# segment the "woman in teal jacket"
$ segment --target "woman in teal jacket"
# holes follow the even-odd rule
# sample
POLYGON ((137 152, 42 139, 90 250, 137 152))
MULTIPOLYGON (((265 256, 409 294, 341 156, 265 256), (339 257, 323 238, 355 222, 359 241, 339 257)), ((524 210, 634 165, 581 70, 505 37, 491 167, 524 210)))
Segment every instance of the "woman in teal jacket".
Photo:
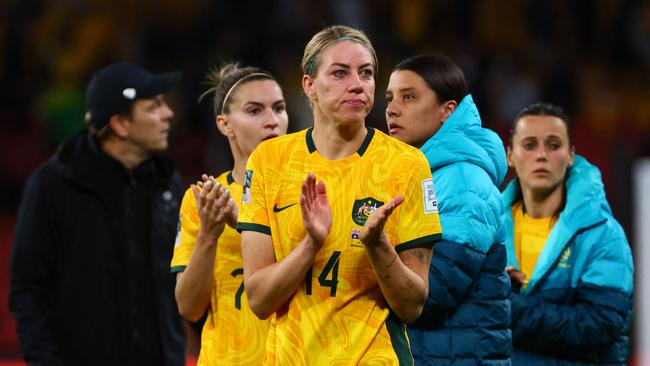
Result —
POLYGON ((504 147, 498 136, 491 130, 481 127, 481 119, 468 89, 464 74, 451 60, 441 55, 420 55, 402 61, 393 70, 386 93, 388 103, 386 116, 391 136, 420 148, 426 156, 432 172, 443 234, 442 241, 436 244, 430 264, 428 296, 420 318, 408 328, 409 339, 416 365, 510 365, 511 337, 509 328, 508 278, 504 270, 506 263, 505 234, 503 223, 504 214, 499 188, 507 170, 504 147))
POLYGON ((517 177, 507 187, 502 196, 508 213, 506 218, 509 273, 514 286, 510 296, 512 307, 513 365, 567 365, 600 364, 624 365, 628 357, 628 332, 631 316, 633 284, 633 264, 630 249, 623 230, 613 217, 605 195, 599 170, 582 157, 574 154, 566 116, 561 109, 553 105, 540 103, 526 107, 515 119, 510 143, 507 150, 508 164, 515 170, 517 177))

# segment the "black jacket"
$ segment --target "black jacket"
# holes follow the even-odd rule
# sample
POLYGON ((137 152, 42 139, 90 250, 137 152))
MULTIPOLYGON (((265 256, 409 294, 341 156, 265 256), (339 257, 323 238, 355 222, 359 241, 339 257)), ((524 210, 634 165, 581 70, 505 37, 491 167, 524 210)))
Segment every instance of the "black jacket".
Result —
POLYGON ((31 365, 184 365, 185 340, 174 296, 175 276, 169 272, 182 186, 171 161, 160 157, 153 157, 130 171, 104 153, 85 130, 62 144, 54 156, 33 173, 28 182, 22 200, 14 237, 10 271, 10 308, 17 322, 19 340, 26 361, 31 365), (147 288, 137 288, 144 283, 147 288))

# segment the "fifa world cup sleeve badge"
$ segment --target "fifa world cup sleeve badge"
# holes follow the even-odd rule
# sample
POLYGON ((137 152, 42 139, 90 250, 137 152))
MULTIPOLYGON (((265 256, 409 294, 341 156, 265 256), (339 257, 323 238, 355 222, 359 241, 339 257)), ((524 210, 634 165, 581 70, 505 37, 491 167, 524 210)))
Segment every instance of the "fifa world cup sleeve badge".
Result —
POLYGON ((432 179, 426 179, 422 181, 423 198, 424 210, 425 214, 433 213, 438 212, 438 208, 436 195, 434 185, 432 179))
POLYGON ((243 189, 242 203, 244 204, 248 204, 252 202, 251 189, 251 183, 253 175, 253 171, 251 170, 247 170, 245 175, 245 179, 243 189))

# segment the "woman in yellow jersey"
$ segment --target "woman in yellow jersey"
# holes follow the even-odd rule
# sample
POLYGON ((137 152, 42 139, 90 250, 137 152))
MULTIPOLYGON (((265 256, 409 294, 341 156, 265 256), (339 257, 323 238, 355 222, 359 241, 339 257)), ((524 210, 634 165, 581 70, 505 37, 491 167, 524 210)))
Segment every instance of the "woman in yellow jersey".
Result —
POLYGON ((412 364, 412 358, 402 321, 408 323, 419 316, 428 291, 428 270, 433 244, 439 239, 440 229, 433 183, 426 159, 420 151, 364 125, 373 104, 377 63, 373 47, 361 31, 344 26, 332 26, 314 35, 306 47, 302 63, 302 85, 313 111, 314 127, 262 143, 249 157, 238 228, 242 233, 242 249, 245 287, 252 310, 262 319, 274 316, 267 343, 267 365, 412 364))
POLYGON ((503 193, 503 200, 508 212, 505 219, 509 272, 513 286, 510 296, 512 316, 511 325, 514 348, 512 358, 513 365, 580 365, 591 364, 624 365, 628 356, 628 335, 632 310, 633 268, 631 253, 624 231, 613 216, 605 195, 599 169, 574 152, 567 117, 561 108, 548 103, 539 103, 524 108, 515 119, 507 152, 508 164, 515 170, 517 178, 511 182, 503 193))
POLYGON ((228 139, 234 160, 233 169, 216 177, 203 175, 203 180, 186 191, 181 207, 179 232, 171 265, 173 272, 177 273, 176 298, 181 316, 190 321, 196 321, 208 310, 208 314, 202 333, 198 365, 258 365, 263 362, 269 322, 259 320, 249 309, 243 287, 243 269, 239 234, 234 228, 242 195, 246 161, 253 150, 260 142, 286 133, 288 122, 285 102, 281 88, 271 74, 255 67, 240 67, 235 64, 229 64, 209 74, 213 86, 207 93, 213 92, 217 128, 228 139))

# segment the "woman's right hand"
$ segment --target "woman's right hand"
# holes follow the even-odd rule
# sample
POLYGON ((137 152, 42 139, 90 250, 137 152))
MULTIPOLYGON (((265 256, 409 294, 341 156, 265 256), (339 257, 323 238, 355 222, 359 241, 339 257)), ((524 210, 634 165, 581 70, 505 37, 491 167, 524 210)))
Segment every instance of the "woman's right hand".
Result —
POLYGON ((519 288, 525 283, 526 277, 526 275, 522 272, 518 271, 515 266, 506 266, 506 271, 509 276, 511 283, 511 287, 517 289, 515 288, 519 288))
POLYGON ((197 209, 200 220, 200 226, 199 235, 206 235, 215 241, 220 236, 224 229, 226 224, 233 214, 235 210, 234 203, 231 198, 229 189, 221 187, 220 182, 215 182, 213 176, 203 175, 203 182, 198 182, 192 186, 197 205, 197 209))
POLYGON ((314 174, 309 173, 302 185, 302 191, 300 201, 303 223, 308 235, 315 245, 320 248, 324 242, 332 226, 332 215, 330 206, 328 200, 325 185, 322 181, 317 182, 314 174))

